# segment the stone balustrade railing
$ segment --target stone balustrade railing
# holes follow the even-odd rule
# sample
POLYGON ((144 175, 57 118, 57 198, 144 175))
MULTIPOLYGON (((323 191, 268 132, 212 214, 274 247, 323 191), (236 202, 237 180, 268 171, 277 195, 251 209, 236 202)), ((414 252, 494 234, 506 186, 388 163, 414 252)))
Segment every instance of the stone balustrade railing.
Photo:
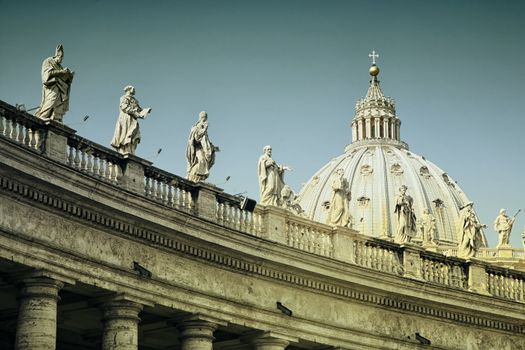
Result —
POLYGON ((183 211, 192 212, 195 207, 195 196, 196 190, 195 186, 191 181, 149 165, 146 165, 144 169, 144 195, 154 200, 163 204, 183 211))
MULTIPOLYGON (((452 256, 454 248, 441 248, 439 253, 428 251, 417 245, 399 245, 385 240, 364 236, 349 228, 336 228, 300 217, 282 208, 257 206, 254 211, 242 210, 240 198, 224 193, 221 189, 209 184, 196 183, 152 166, 151 162, 132 155, 123 155, 105 147, 78 136, 74 130, 53 121, 45 122, 0 101, 0 140, 17 144, 52 160, 70 167, 72 171, 77 171, 113 186, 129 191, 160 204, 239 232, 279 243, 294 249, 385 273, 494 296, 525 303, 525 273, 498 267, 478 259, 467 261, 452 256)), ((494 252, 490 249, 481 249, 477 257, 489 257, 494 252)), ((523 256, 511 249, 510 257, 523 256)))
POLYGON ((123 162, 119 153, 74 134, 67 137, 66 161, 68 165, 78 170, 90 175, 111 183, 118 184, 121 180, 123 172, 122 168, 123 162))
POLYGON ((18 110, 12 106, 4 103, 0 103, 0 136, 1 136, 19 144, 39 152, 42 151, 43 140, 45 136, 46 131, 44 122, 29 114, 18 110))

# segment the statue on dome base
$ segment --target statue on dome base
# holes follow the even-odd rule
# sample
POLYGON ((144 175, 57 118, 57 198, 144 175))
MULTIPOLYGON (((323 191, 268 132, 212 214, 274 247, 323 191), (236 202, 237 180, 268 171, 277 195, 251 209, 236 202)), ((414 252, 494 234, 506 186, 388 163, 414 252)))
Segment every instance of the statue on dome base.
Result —
POLYGON ((506 209, 500 209, 499 214, 494 222, 494 230, 498 233, 499 237, 498 246, 496 247, 510 247, 509 243, 510 239, 510 234, 515 220, 515 216, 522 210, 518 210, 518 211, 513 218, 509 218, 506 213, 506 209))
POLYGON ((120 110, 118 119, 116 125, 114 135, 111 144, 120 154, 130 154, 134 155, 137 147, 141 139, 138 119, 143 119, 151 112, 151 108, 142 109, 139 104, 138 100, 134 97, 135 93, 135 88, 129 85, 124 88, 125 94, 120 99, 119 110, 120 110))
POLYGON ((407 186, 403 185, 399 189, 400 193, 396 196, 395 203, 395 208, 394 213, 397 214, 398 223, 396 233, 394 237, 394 242, 399 243, 406 243, 410 242, 411 238, 416 235, 416 217, 413 208, 413 198, 406 194, 407 186))
POLYGON ((75 73, 68 68, 63 68, 61 64, 64 54, 63 46, 58 44, 54 56, 45 59, 42 64, 42 80, 43 86, 42 95, 42 99, 35 116, 44 120, 55 120, 61 123, 64 115, 69 109, 69 98, 72 81, 75 73))
POLYGON ((282 204, 281 191, 285 185, 284 180, 284 172, 292 169, 286 166, 278 165, 272 158, 272 147, 268 145, 263 148, 264 154, 259 158, 258 165, 258 174, 260 190, 260 200, 259 204, 266 205, 281 206, 282 204))
POLYGON ((351 198, 350 186, 348 180, 344 178, 344 169, 337 169, 335 173, 331 184, 332 190, 332 195, 330 201, 325 206, 328 210, 327 221, 325 222, 329 225, 333 226, 352 227, 352 217, 349 212, 349 202, 351 198))
POLYGON ((435 216, 431 214, 429 209, 427 208, 423 210, 423 214, 420 223, 420 229, 422 236, 422 242, 423 246, 436 245, 435 240, 436 230, 437 232, 436 225, 436 221, 435 216))
POLYGON ((207 131, 208 127, 207 114, 205 111, 199 112, 199 120, 191 129, 186 150, 187 166, 187 178, 192 181, 199 182, 206 180, 209 176, 209 172, 215 161, 215 152, 220 150, 219 148, 213 145, 209 139, 207 131))
POLYGON ((483 246, 483 236, 482 229, 487 226, 480 224, 473 209, 473 202, 467 202, 460 210, 459 217, 458 248, 457 255, 458 257, 468 259, 474 257, 479 247, 483 246))

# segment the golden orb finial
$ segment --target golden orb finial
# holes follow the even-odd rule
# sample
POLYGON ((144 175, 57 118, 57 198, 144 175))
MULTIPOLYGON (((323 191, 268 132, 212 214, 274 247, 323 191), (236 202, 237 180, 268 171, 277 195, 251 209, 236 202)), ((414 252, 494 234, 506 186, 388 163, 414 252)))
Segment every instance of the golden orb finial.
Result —
POLYGON ((378 67, 374 64, 370 67, 369 72, 369 74, 374 77, 378 75, 380 71, 378 67))

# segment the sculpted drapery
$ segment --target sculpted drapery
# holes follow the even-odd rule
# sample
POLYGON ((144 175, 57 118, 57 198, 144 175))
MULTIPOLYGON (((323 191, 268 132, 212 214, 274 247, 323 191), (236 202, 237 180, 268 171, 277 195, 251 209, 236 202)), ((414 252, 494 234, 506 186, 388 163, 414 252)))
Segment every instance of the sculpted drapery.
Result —
POLYGON ((209 139, 207 130, 208 128, 207 113, 203 111, 199 113, 199 121, 191 128, 186 150, 187 168, 187 178, 192 181, 197 182, 203 181, 207 179, 211 168, 215 162, 215 154, 216 148, 209 139))
POLYGON ((514 218, 509 218, 506 213, 506 209, 501 209, 498 216, 494 222, 494 231, 498 232, 499 238, 498 243, 498 247, 503 246, 508 246, 510 239, 510 233, 512 229, 514 222, 514 218))
POLYGON ((413 201, 412 197, 406 194, 407 186, 401 186, 399 190, 400 190, 400 194, 396 196, 395 203, 395 209, 394 211, 397 215, 398 220, 398 224, 394 240, 397 243, 405 243, 410 242, 411 238, 415 236, 416 230, 416 217, 413 208, 413 201))
POLYGON ((469 201, 460 211, 459 216, 458 239, 458 250, 457 255, 458 257, 467 259, 475 256, 477 251, 483 244, 484 237, 482 231, 481 231, 484 226, 479 223, 473 208, 473 203, 469 201))
POLYGON ((260 158, 258 164, 258 174, 260 190, 260 205, 268 205, 281 206, 281 192, 284 186, 284 172, 286 167, 275 164, 277 163, 271 158, 272 152, 272 148, 269 146, 265 146, 263 150, 264 154, 260 158))
POLYGON ((151 108, 142 109, 139 104, 138 100, 134 97, 135 89, 133 86, 127 86, 123 89, 126 93, 121 97, 119 107, 119 116, 117 121, 113 138, 111 144, 117 151, 123 154, 134 154, 141 138, 138 119, 143 119, 151 110, 151 108))
POLYGON ((335 174, 331 184, 332 190, 332 194, 329 205, 329 209, 327 219, 327 224, 335 226, 351 227, 351 216, 349 212, 349 202, 351 198, 350 186, 348 180, 344 178, 344 172, 342 169, 338 169, 335 174))
POLYGON ((55 56, 47 58, 43 61, 41 74, 43 86, 41 103, 35 115, 39 118, 47 120, 50 119, 62 122, 64 114, 69 110, 69 96, 74 73, 67 68, 63 68, 61 64, 64 54, 62 44, 56 48, 55 56))

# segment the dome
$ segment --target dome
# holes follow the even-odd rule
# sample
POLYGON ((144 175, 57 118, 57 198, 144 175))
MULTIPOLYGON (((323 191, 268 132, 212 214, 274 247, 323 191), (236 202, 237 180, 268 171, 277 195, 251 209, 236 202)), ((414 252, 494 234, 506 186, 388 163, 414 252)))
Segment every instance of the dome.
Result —
MULTIPOLYGON (((326 203, 330 201, 332 194, 332 177, 338 169, 342 169, 349 184, 351 195, 349 210, 352 217, 352 228, 365 235, 390 239, 397 228, 397 218, 394 213, 395 199, 400 187, 404 185, 408 187, 407 194, 413 198, 413 207, 417 218, 421 218, 426 208, 436 218, 436 242, 442 245, 457 245, 457 230, 460 208, 470 200, 453 179, 439 167, 425 158, 410 151, 408 145, 400 140, 400 120, 396 117, 394 100, 384 96, 380 88, 377 70, 370 70, 371 78, 370 85, 365 98, 357 102, 355 116, 352 122, 352 143, 347 146, 343 154, 333 159, 313 175, 300 191, 298 198, 305 215, 310 219, 324 223, 327 219, 326 203)), ((413 238, 413 241, 421 241, 421 236, 413 238)))

